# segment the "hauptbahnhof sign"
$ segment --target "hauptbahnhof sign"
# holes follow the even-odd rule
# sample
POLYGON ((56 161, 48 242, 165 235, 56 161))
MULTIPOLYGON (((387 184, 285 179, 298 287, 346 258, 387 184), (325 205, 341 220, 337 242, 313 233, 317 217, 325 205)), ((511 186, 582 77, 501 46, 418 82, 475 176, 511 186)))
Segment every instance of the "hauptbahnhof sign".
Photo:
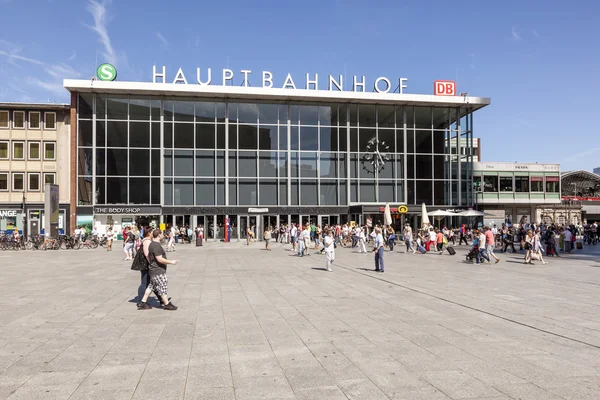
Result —
MULTIPOLYGON (((196 69, 195 80, 188 80, 182 68, 178 69, 172 81, 168 78, 166 66, 159 67, 153 65, 152 79, 153 83, 193 84, 197 84, 202 86, 221 83, 224 86, 233 82, 235 75, 234 71, 230 69, 222 69, 220 76, 213 79, 212 68, 206 69, 206 75, 203 79, 200 67, 196 69)), ((290 73, 288 73, 281 88, 294 90, 298 89, 313 90, 319 90, 319 83, 327 82, 327 90, 332 91, 343 91, 349 89, 344 89, 345 84, 343 75, 336 76, 328 75, 327 79, 319 80, 318 74, 305 74, 303 85, 299 87, 290 73)), ((391 91, 395 91, 391 80, 386 77, 379 77, 372 81, 373 89, 378 93, 387 93, 391 91)), ((367 91, 367 81, 366 76, 353 76, 351 91, 356 92, 363 92, 367 91)), ((261 71, 260 75, 263 88, 274 88, 273 77, 273 73, 269 71, 261 71)), ((253 73, 251 70, 243 69, 239 73, 243 78, 242 86, 246 87, 250 86, 249 76, 253 73)), ((409 78, 399 78, 397 87, 398 93, 403 94, 403 90, 407 88, 406 82, 409 78)))

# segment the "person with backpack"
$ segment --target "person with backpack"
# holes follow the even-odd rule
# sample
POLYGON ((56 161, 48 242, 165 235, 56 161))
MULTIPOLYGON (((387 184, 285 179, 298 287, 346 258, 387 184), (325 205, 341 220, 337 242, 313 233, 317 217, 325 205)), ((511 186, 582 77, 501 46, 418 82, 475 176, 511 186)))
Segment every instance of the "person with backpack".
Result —
POLYGON ((171 311, 177 310, 177 307, 172 303, 168 297, 168 280, 166 275, 167 265, 169 264, 173 265, 177 264, 177 260, 167 260, 165 251, 160 243, 163 237, 163 232, 159 229, 155 229, 152 233, 152 241, 148 247, 148 267, 150 280, 138 309, 141 310, 148 310, 152 308, 147 302, 148 298, 153 291, 157 292, 163 304, 163 309, 171 311))
MULTIPOLYGON (((152 230, 148 228, 143 231, 145 235, 141 244, 140 249, 134 258, 131 269, 134 270, 139 270, 141 274, 140 286, 138 287, 137 306, 140 307, 146 289, 149 283, 148 254, 148 250, 149 246, 152 241, 152 230)), ((157 298, 162 304, 162 300, 157 291, 155 290, 154 292, 157 298)))

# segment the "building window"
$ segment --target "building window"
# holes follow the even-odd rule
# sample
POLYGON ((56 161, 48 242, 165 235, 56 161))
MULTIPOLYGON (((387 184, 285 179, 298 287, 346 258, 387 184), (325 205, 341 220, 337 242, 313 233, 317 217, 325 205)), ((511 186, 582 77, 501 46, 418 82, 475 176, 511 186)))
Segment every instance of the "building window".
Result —
POLYGON ((28 176, 28 190, 31 191, 39 191, 40 189, 40 173, 29 173, 28 176))
POLYGON ((531 177, 531 192, 543 192, 544 190, 544 178, 542 177, 531 177))
POLYGON ((12 176, 13 187, 13 191, 23 191, 24 189, 24 173, 13 173, 12 176))
POLYGON ((13 157, 11 157, 15 160, 23 160, 25 159, 24 154, 24 142, 13 142, 13 157))
POLYGON ((516 177, 515 178, 515 192, 521 192, 521 193, 525 192, 529 192, 529 177, 518 176, 516 177))
POLYGON ((559 193, 559 177, 546 177, 546 192, 549 193, 559 193))
POLYGON ((1 160, 5 160, 9 159, 9 151, 8 146, 9 148, 9 144, 6 140, 5 142, 0 142, 0 158, 1 160))
POLYGON ((29 129, 40 129, 40 120, 41 116, 40 112, 35 111, 30 111, 29 114, 29 129))
POLYGON ((56 159, 55 150, 55 143, 53 142, 44 142, 44 160, 54 160, 56 159))
POLYGON ((9 128, 9 112, 7 111, 0 111, 0 128, 9 128))
POLYGON ((500 180, 500 191, 503 192, 512 192, 513 190, 513 178, 511 177, 502 177, 501 175, 500 180))
POLYGON ((44 115, 44 129, 49 130, 55 130, 56 128, 56 113, 54 112, 46 112, 44 115))
POLYGON ((0 191, 8 191, 8 173, 0 173, 0 191))
POLYGON ((54 173, 45 173, 43 174, 44 178, 44 184, 55 184, 56 176, 56 174, 54 173))
POLYGON ((484 176, 484 192, 498 192, 498 177, 496 176, 484 176))
POLYGON ((38 142, 28 142, 29 150, 29 157, 28 155, 29 160, 40 160, 40 143, 38 142))
POLYGON ((24 129, 25 127, 25 112, 23 111, 13 111, 13 128, 18 129, 24 129))

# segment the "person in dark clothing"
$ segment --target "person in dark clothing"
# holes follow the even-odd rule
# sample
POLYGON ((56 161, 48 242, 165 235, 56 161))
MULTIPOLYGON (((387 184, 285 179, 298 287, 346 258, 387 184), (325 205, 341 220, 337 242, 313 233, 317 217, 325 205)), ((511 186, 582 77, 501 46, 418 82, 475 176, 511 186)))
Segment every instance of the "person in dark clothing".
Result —
POLYGON ((467 227, 463 224, 459 230, 459 245, 461 245, 464 240, 465 245, 469 246, 469 244, 467 241, 466 228, 467 227))
POLYGON ((501 252, 506 253, 508 246, 512 247, 512 252, 515 253, 517 252, 514 246, 514 237, 511 230, 508 230, 503 239, 503 248, 501 252))
POLYGON ((150 280, 141 303, 138 310, 147 310, 153 308, 147 304, 148 297, 155 289, 161 298, 163 303, 163 310, 177 310, 177 307, 169 301, 168 294, 168 282, 166 274, 167 264, 176 265, 178 260, 167 260, 165 251, 160 243, 163 237, 163 232, 159 229, 155 229, 152 233, 152 242, 149 246, 148 251, 149 270, 150 280))

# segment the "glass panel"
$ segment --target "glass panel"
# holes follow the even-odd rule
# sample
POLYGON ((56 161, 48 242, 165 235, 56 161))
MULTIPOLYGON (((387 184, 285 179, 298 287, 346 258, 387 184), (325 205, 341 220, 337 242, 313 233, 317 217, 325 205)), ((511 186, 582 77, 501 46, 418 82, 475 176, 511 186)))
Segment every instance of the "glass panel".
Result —
MULTIPOLYGON (((150 127, 149 123, 141 122, 130 122, 129 128, 130 130, 130 139, 129 147, 141 147, 148 148, 150 145, 150 127)), ((97 134, 98 137, 98 131, 97 134)))
POLYGON ((173 197, 172 193, 173 189, 173 183, 172 179, 165 179, 164 182, 164 189, 163 187, 164 193, 164 204, 167 205, 173 205, 173 197))
POLYGON ((101 121, 97 121, 96 124, 96 146, 99 147, 105 147, 106 145, 106 137, 105 126, 106 126, 105 122, 101 121))
POLYGON ((391 106, 379 105, 378 108, 378 127, 386 127, 395 128, 395 107, 391 106))
POLYGON ((320 153, 320 176, 323 178, 337 178, 337 153, 320 153))
POLYGON ((499 179, 500 185, 500 191, 505 192, 512 192, 513 190, 513 178, 511 177, 502 177, 502 175, 499 179))
POLYGON ((6 173, 0 173, 0 190, 4 191, 8 190, 8 174, 6 173))
POLYGON ((415 151, 415 142, 414 131, 412 130, 407 130, 406 135, 406 152, 409 153, 414 153, 415 151))
POLYGON ((434 158, 434 174, 433 174, 435 179, 444 179, 446 176, 446 156, 440 155, 436 155, 432 158, 434 158))
POLYGON ((277 139, 278 141, 278 127, 275 125, 270 126, 262 125, 259 128, 259 149, 264 150, 277 150, 278 144, 277 139))
POLYGON ((215 104, 216 114, 216 118, 218 122, 225 122, 226 112, 226 103, 222 102, 216 102, 215 104))
POLYGON ((416 129, 432 129, 432 120, 431 122, 432 115, 432 111, 431 107, 415 107, 415 125, 416 129))
POLYGON ((202 179, 196 181, 196 205, 215 205, 215 184, 214 180, 206 180, 202 179))
POLYGON ((298 177, 299 175, 300 168, 299 159, 299 153, 293 151, 290 155, 291 175, 291 177, 298 177))
POLYGON ((260 124, 278 124, 278 104, 262 104, 262 103, 258 105, 259 107, 259 120, 260 124))
POLYGON ((484 192, 498 192, 498 177, 496 176, 484 176, 484 192))
POLYGON ((258 127, 253 125, 254 126, 246 125, 238 125, 239 133, 239 148, 249 150, 257 150, 258 145, 257 141, 258 137, 258 127))
POLYGON ((128 128, 128 123, 124 122, 108 121, 107 126, 107 147, 127 147, 128 140, 128 136, 127 132, 128 128))
POLYGON ((378 175, 379 178, 386 179, 393 179, 396 166, 395 165, 395 155, 391 154, 386 154, 382 153, 381 155, 384 161, 384 163, 380 168, 378 175))
POLYGON ((432 156, 428 155, 417 155, 416 158, 416 179, 432 179, 432 156))
POLYGON ((347 190, 347 183, 344 179, 344 181, 339 181, 340 185, 339 190, 339 194, 340 200, 339 204, 342 205, 348 205, 347 190))
MULTIPOLYGON (((78 201, 80 205, 91 205, 93 200, 92 195, 92 178, 78 178, 78 201)), ((96 204, 106 204, 105 193, 105 178, 96 178, 96 191, 95 198, 96 204)))
POLYGON ((164 138, 163 137, 164 142, 164 147, 167 148, 172 148, 173 146, 173 124, 171 123, 165 123, 164 126, 164 134, 163 132, 164 138))
MULTIPOLYGON (((91 119, 92 117, 93 93, 79 93, 79 101, 78 110, 79 118, 87 119, 91 119)), ((97 119, 98 118, 102 117, 97 115, 97 119)))
POLYGON ((320 185, 320 205, 338 205, 337 185, 337 181, 333 180, 321 180, 320 185))
MULTIPOLYGON (((194 151, 190 150, 174 150, 174 176, 194 176, 194 151)), ((186 203, 189 204, 193 204, 193 200, 192 203, 186 203)))
POLYGON ((291 183, 291 205, 299 205, 299 181, 297 180, 292 180, 291 183))
POLYGON ((151 175, 154 176, 160 176, 160 150, 151 150, 151 175))
POLYGON ((217 196, 217 200, 216 204, 219 205, 225 205, 225 181, 224 179, 220 179, 218 180, 217 181, 217 188, 216 192, 217 196))
POLYGON ((299 139, 300 141, 299 132, 299 128, 295 126, 291 127, 290 145, 290 149, 293 150, 298 150, 299 148, 299 139))
POLYGON ((407 193, 408 197, 407 202, 409 204, 416 204, 415 201, 415 192, 414 188, 415 182, 414 180, 407 180, 407 193))
MULTIPOLYGON (((176 123, 174 125, 174 148, 185 148, 189 149, 194 148, 194 124, 176 123)), ((213 144, 214 149, 214 126, 213 128, 212 134, 213 144)))
POLYGON ((350 128, 350 151, 353 152, 358 152, 358 128, 350 128))
MULTIPOLYGON (((396 133, 396 152, 400 153, 404 152, 404 130, 402 129, 398 129, 394 132, 396 133)), ((410 148, 409 146, 406 148, 410 148)))
POLYGON ((416 180, 416 204, 420 204, 424 203, 429 205, 433 204, 432 181, 426 181, 416 180))
POLYGON ((225 149, 226 135, 225 128, 225 124, 217 124, 217 133, 216 131, 217 139, 217 148, 220 149, 225 149))
POLYGON ((128 176, 128 149, 107 149, 106 151, 107 175, 114 176, 128 176))
POLYGON ((158 178, 152 178, 151 181, 151 204, 159 204, 161 203, 160 196, 160 179, 158 178))
POLYGON ((415 156, 413 155, 409 155, 407 159, 407 177, 411 179, 415 177, 415 171, 414 166, 415 156))
POLYGON ((165 100, 163 103, 164 115, 164 121, 172 121, 173 119, 173 110, 174 104, 173 106, 173 101, 169 100, 165 100))
POLYGON ((430 131, 419 130, 415 132, 415 139, 416 153, 424 153, 428 154, 432 153, 432 132, 430 131))
POLYGON ((1 142, 0 145, 0 159, 8 159, 9 157, 8 142, 1 142))
POLYGON ((233 151, 230 151, 229 154, 229 161, 228 159, 229 166, 228 168, 229 176, 234 177, 238 176, 237 167, 237 152, 233 151))
POLYGON ((282 150, 287 150, 288 144, 287 130, 287 126, 279 126, 278 130, 279 134, 279 149, 282 150))
POLYGON ((270 205, 277 205, 277 180, 265 180, 261 179, 259 182, 260 199, 259 203, 261 206, 270 205))
POLYGON ((300 153, 300 176, 304 178, 308 177, 312 177, 317 178, 317 153, 300 153))
POLYGON ((40 113, 38 112, 29 112, 29 125, 30 129, 39 129, 40 127, 40 113))
POLYGON ((396 149, 395 132, 393 129, 378 129, 377 133, 377 137, 382 147, 386 148, 387 152, 396 152, 395 147, 396 149))
POLYGON ((47 160, 54 160, 55 158, 55 143, 53 142, 44 142, 44 159, 47 160))
POLYGON ((172 176, 173 174, 173 165, 172 167, 173 161, 173 154, 172 150, 165 150, 164 153, 164 172, 165 176, 172 176))
POLYGON ((215 103, 210 101, 196 101, 195 106, 195 110, 196 122, 215 122, 215 103))
POLYGON ((321 105, 319 108, 319 122, 321 126, 326 125, 324 126, 337 125, 338 115, 338 104, 332 104, 328 105, 321 105))
POLYGON ((529 192, 529 177, 519 176, 517 176, 513 179, 515 179, 515 192, 529 192))
POLYGON ((150 204, 150 178, 130 178, 129 181, 130 188, 129 193, 129 204, 150 204))
POLYGON ((319 142, 318 137, 318 127, 310 127, 300 126, 300 149, 307 151, 317 151, 319 142))
POLYGON ((362 180, 361 179, 359 188, 360 192, 360 201, 363 202, 374 202, 376 201, 375 192, 375 182, 373 181, 366 180, 362 180))
POLYGON ((137 99, 132 97, 130 100, 130 110, 129 108, 130 116, 130 120, 142 120, 146 121, 150 120, 150 99, 146 98, 141 98, 137 99))
POLYGON ((396 199, 395 201, 401 202, 405 202, 404 193, 404 182, 402 181, 397 181, 396 190, 396 199))
POLYGON ((237 198, 237 181, 235 180, 231 180, 230 178, 229 183, 229 205, 238 205, 237 198))
POLYGON ((360 128, 359 131, 359 152, 365 152, 372 151, 367 148, 368 144, 370 143, 376 139, 376 130, 374 129, 366 129, 360 128))
POLYGON ((446 132, 444 131, 433 131, 433 152, 438 154, 442 154, 446 153, 446 143, 445 145, 446 132))
MULTIPOLYGON (((93 153, 92 149, 88 149, 78 148, 78 176, 92 176, 92 169, 93 153)), ((47 145, 50 143, 44 143, 47 145)))
POLYGON ((128 99, 127 95, 112 95, 107 98, 107 119, 120 120, 128 120, 128 99))
MULTIPOLYGON (((161 110, 160 112, 161 105, 161 101, 158 99, 154 99, 154 98, 150 100, 151 113, 151 117, 152 121, 158 121, 160 120, 161 110)), ((155 203, 153 202, 153 204, 157 204, 155 203)))
MULTIPOLYGON (((193 179, 179 178, 174 178, 174 205, 194 205, 194 192, 193 179)), ((212 193, 214 196, 214 190, 212 193)))
POLYGON ((358 202, 358 181, 354 180, 350 182, 350 202, 354 203, 358 202))
POLYGON ((257 205, 257 184, 256 180, 239 180, 239 204, 243 206, 257 205))
POLYGON ((32 159, 40 159, 40 143, 38 142, 29 142, 29 158, 32 159))
POLYGON ((300 105, 300 124, 305 125, 318 125, 319 115, 319 107, 315 105, 316 106, 310 105, 300 105))
POLYGON ((445 108, 434 107, 432 112, 433 114, 432 118, 433 120, 433 128, 443 130, 448 127, 449 113, 448 108, 444 107, 445 108))
POLYGON ((39 191, 40 189, 40 177, 39 173, 32 173, 28 174, 28 187, 30 191, 39 191))
POLYGON ((298 124, 299 122, 299 105, 292 104, 291 106, 290 104, 290 120, 291 124, 298 124))
MULTIPOLYGON (((92 121, 81 121, 80 119, 78 126, 78 146, 91 146, 93 145, 92 141, 93 137, 92 126, 92 121)), ((125 124, 125 130, 126 128, 126 122, 125 124)))
POLYGON ((287 205, 287 182, 285 181, 280 181, 279 184, 279 205, 287 205))
POLYGON ((174 111, 174 120, 182 122, 194 122, 194 101, 173 101, 174 111))
POLYGON ((238 139, 237 141, 238 135, 238 126, 233 124, 228 124, 228 128, 229 130, 228 135, 229 149, 237 149, 238 139))
MULTIPOLYGON (((129 149, 129 171, 128 176, 148 176, 150 173, 150 154, 149 150, 129 149)), ((134 188, 136 186, 131 186, 134 188)))
POLYGON ((445 199, 446 198, 445 193, 445 181, 441 180, 435 180, 434 183, 434 198, 433 200, 435 205, 446 205, 447 203, 445 199))
MULTIPOLYGON (((338 131, 338 135, 339 141, 338 140, 339 150, 340 152, 344 152, 348 150, 348 129, 345 127, 340 127, 338 131)), ((332 134, 336 131, 332 129, 332 134)))
POLYGON ((106 179, 106 204, 128 204, 128 187, 127 178, 110 178, 110 177, 106 179))
POLYGON ((376 127, 376 105, 362 105, 362 103, 359 107, 359 127, 376 127))
POLYGON ((394 185, 393 181, 384 181, 380 180, 378 183, 379 195, 378 201, 381 202, 393 202, 395 201, 394 197, 394 185))
POLYGON ((238 122, 241 124, 249 123, 252 124, 258 124, 258 105, 254 103, 238 103, 238 122))
MULTIPOLYGON (((277 164, 278 156, 277 152, 260 152, 259 164, 260 178, 267 177, 277 177, 277 164)), ((262 191, 261 193, 261 198, 262 200, 262 191)), ((265 204, 261 201, 261 204, 265 204)), ((275 202, 270 204, 276 204, 275 202)))
POLYGON ((196 148, 213 149, 215 148, 215 128, 216 130, 215 124, 196 124, 196 148))
POLYGON ((239 176, 252 177, 257 177, 257 152, 239 151, 239 176))
POLYGON ((313 180, 301 180, 301 205, 318 205, 317 188, 317 182, 313 180))
POLYGON ((217 176, 225 176, 225 152, 223 151, 217 151, 217 176))

